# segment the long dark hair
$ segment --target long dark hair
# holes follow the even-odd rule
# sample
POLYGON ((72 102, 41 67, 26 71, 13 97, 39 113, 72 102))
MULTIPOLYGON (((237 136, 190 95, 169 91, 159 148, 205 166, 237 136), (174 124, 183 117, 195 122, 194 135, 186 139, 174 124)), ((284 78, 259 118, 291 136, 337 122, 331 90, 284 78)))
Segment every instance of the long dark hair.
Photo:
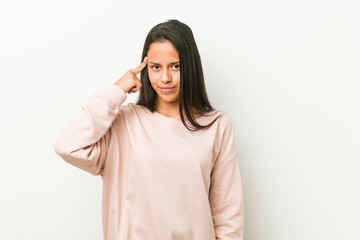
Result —
MULTIPOLYGON (((206 114, 215 110, 211 105, 208 99, 205 87, 203 72, 201 61, 197 46, 191 29, 185 24, 177 20, 168 20, 168 21, 158 24, 151 29, 146 38, 143 49, 141 60, 147 55, 150 45, 155 42, 163 42, 167 40, 173 44, 179 54, 180 62, 180 80, 179 107, 181 120, 186 128, 191 131, 196 131, 203 128, 206 128, 213 124, 219 117, 219 116, 207 125, 200 125, 196 120, 194 115, 193 108, 195 109, 195 113, 207 116, 206 114), (183 108, 189 122, 192 124, 192 129, 187 125, 183 113, 183 108)), ((144 68, 140 75, 142 86, 137 104, 148 108, 151 112, 155 112, 155 107, 157 94, 150 84, 147 68, 144 68)))

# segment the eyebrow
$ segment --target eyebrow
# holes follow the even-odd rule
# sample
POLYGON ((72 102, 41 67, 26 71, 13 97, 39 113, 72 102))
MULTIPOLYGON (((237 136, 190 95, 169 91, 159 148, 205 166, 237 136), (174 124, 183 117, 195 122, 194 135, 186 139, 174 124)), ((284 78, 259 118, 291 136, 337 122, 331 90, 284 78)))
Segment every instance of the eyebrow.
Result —
MULTIPOLYGON (((161 65, 161 64, 153 62, 149 62, 149 64, 161 65)), ((178 64, 181 62, 179 61, 170 63, 171 64, 178 64)))

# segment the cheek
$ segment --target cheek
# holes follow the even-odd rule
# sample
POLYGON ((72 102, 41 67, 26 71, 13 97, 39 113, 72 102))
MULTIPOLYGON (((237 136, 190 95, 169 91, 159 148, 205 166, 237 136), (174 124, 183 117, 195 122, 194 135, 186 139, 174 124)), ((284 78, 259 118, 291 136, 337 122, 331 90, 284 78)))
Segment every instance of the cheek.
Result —
POLYGON ((175 73, 174 71, 173 77, 173 81, 177 83, 180 83, 180 71, 176 71, 175 73))
POLYGON ((152 81, 152 83, 157 81, 158 77, 158 74, 156 72, 149 70, 148 73, 149 79, 151 83, 152 81))

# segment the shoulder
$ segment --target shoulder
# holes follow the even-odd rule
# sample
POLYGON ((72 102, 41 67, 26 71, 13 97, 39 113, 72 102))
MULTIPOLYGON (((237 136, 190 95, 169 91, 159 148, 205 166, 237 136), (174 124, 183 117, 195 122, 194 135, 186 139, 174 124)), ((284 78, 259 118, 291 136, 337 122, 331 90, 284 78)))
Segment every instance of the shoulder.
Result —
POLYGON ((129 103, 126 105, 127 111, 130 111, 134 113, 143 114, 149 112, 149 110, 145 107, 144 106, 133 103, 129 103))
POLYGON ((223 112, 220 112, 219 123, 222 125, 230 125, 232 124, 231 120, 227 114, 223 112))
POLYGON ((121 106, 120 110, 121 114, 124 118, 130 119, 135 117, 140 119, 145 117, 149 111, 147 108, 141 105, 138 105, 134 103, 130 102, 121 106))
POLYGON ((230 118, 226 113, 221 111, 216 110, 211 112, 204 114, 208 116, 202 116, 199 122, 204 125, 211 124, 209 123, 214 122, 208 127, 210 128, 205 128, 204 131, 207 132, 213 136, 212 138, 215 140, 215 145, 219 145, 223 138, 228 136, 231 135, 232 129, 232 122, 230 118))
POLYGON ((227 113, 220 111, 216 111, 216 113, 213 118, 217 120, 213 124, 209 129, 209 131, 212 132, 213 136, 214 144, 214 152, 218 152, 233 140, 234 133, 231 119, 227 113))
POLYGON ((222 129, 226 127, 227 126, 231 126, 232 124, 231 120, 227 114, 221 111, 218 111, 216 110, 206 114, 205 118, 209 120, 210 121, 212 121, 216 119, 216 123, 217 127, 222 129))
POLYGON ((219 140, 220 138, 222 142, 224 138, 228 138, 232 136, 234 134, 233 131, 233 126, 232 122, 230 118, 226 113, 222 112, 218 112, 219 118, 216 120, 218 121, 216 125, 217 125, 217 137, 219 140))

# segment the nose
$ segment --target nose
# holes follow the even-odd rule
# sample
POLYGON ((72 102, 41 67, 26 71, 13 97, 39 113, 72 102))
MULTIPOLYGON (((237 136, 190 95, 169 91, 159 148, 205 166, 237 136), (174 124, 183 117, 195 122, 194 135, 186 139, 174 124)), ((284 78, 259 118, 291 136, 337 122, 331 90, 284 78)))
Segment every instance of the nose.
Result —
POLYGON ((161 80, 161 82, 166 83, 171 82, 172 78, 171 77, 170 71, 166 69, 164 69, 162 73, 161 80))

